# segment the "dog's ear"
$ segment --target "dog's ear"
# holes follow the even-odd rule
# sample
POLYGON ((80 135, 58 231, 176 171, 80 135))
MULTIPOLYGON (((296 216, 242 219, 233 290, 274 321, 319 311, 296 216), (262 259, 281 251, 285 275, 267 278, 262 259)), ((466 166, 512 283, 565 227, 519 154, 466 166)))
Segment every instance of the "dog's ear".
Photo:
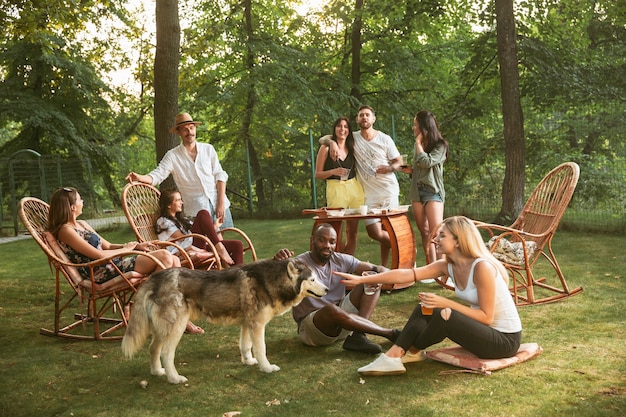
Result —
POLYGON ((287 266, 288 273, 289 277, 293 280, 297 279, 299 275, 299 271, 297 267, 293 261, 289 260, 287 266))
POLYGON ((312 272, 311 268, 307 265, 301 261, 297 260, 289 260, 287 266, 288 274, 293 281, 303 278, 307 279, 306 278, 309 274, 306 272, 312 272))

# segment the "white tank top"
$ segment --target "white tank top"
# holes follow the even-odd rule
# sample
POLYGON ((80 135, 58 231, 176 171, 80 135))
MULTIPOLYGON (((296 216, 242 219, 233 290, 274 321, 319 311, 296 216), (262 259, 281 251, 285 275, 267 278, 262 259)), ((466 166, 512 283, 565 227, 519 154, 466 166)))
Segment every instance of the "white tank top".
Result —
MULTIPOLYGON (((499 271, 495 277, 496 283, 494 318, 490 327, 504 333, 513 333, 520 332, 522 328, 521 322, 515 304, 508 288, 499 271)), ((472 308, 478 308, 478 298, 477 289, 473 281, 473 276, 475 265, 480 261, 489 262, 485 259, 481 258, 477 258, 472 264, 470 270, 467 283, 465 289, 461 290, 456 285, 455 292, 458 298, 465 301, 470 304, 472 308)), ((448 268, 449 276, 454 280, 452 265, 448 263, 448 268)))

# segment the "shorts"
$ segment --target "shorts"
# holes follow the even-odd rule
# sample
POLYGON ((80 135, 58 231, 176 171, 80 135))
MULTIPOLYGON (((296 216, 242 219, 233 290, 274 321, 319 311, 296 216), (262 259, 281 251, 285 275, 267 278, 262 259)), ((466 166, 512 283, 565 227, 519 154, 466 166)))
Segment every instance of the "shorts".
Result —
POLYGON ((331 207, 335 208, 339 207, 346 208, 357 208, 364 204, 364 194, 363 189, 358 180, 355 177, 345 181, 332 179, 326 181, 326 193, 327 207, 331 207))
POLYGON ((419 200, 412 200, 418 202, 425 204, 431 201, 439 202, 443 203, 444 201, 439 193, 435 193, 431 187, 423 184, 417 184, 417 188, 419 195, 419 200))
MULTIPOLYGON (((329 336, 320 331, 314 324, 313 319, 318 310, 315 310, 307 315, 300 323, 299 334, 300 339, 305 345, 314 346, 327 346, 333 344, 334 342, 346 339, 353 331, 342 329, 338 336, 329 336)), ((358 314, 358 309, 350 302, 350 294, 347 294, 339 305, 340 308, 349 313, 358 314)))

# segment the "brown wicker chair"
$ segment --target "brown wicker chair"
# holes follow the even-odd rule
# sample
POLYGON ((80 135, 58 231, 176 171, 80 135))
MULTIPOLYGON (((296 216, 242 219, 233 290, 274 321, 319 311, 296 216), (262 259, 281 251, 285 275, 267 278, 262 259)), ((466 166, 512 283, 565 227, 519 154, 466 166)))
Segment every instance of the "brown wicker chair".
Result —
POLYGON ((140 284, 149 277, 135 272, 122 273, 111 260, 116 257, 134 254, 140 254, 151 257, 159 266, 164 267, 159 261, 148 253, 134 251, 97 260, 84 264, 71 263, 52 234, 46 231, 49 208, 47 202, 31 197, 27 197, 20 200, 19 215, 25 227, 47 256, 51 267, 55 269, 56 280, 55 293, 55 307, 54 330, 40 328, 40 334, 75 339, 98 340, 120 340, 124 334, 117 330, 123 330, 127 324, 127 318, 124 314, 124 308, 129 305, 140 284), (111 264, 121 275, 103 283, 96 283, 94 279, 94 268, 107 263, 111 264), (89 268, 91 277, 85 278, 78 271, 79 266, 89 268), (76 308, 77 304, 81 313, 69 314, 72 319, 67 319, 66 310, 76 308), (93 324, 93 334, 83 331, 88 323, 93 324), (72 290, 63 289, 63 276, 72 290))
MULTIPOLYGON (((568 162, 560 165, 548 173, 535 188, 515 222, 509 227, 475 221, 476 226, 491 240, 491 252, 500 259, 511 275, 511 292, 517 305, 529 305, 553 302, 582 292, 583 287, 569 288, 552 249, 552 240, 562 217, 572 197, 579 178, 579 167, 576 163, 568 162), (549 265, 541 265, 554 271, 557 280, 553 277, 549 283, 546 277, 536 278, 533 269, 540 259, 546 260, 549 265), (508 246, 517 244, 518 258, 508 257, 499 252, 504 243, 508 246)), ((442 284, 443 278, 437 281, 442 284)))
MULTIPOLYGON (((159 203, 160 191, 151 185, 137 182, 131 182, 125 186, 122 192, 121 200, 124 212, 133 231, 140 242, 147 241, 153 241, 157 239, 156 232, 154 226, 159 214, 159 203)), ((205 241, 207 246, 216 257, 195 264, 195 268, 212 269, 222 269, 222 265, 213 244, 206 236, 195 234, 188 234, 177 239, 173 242, 181 241, 190 236, 201 238, 205 241)), ((224 237, 228 234, 235 234, 238 239, 242 241, 244 249, 244 256, 248 256, 253 261, 257 260, 256 252, 251 241, 245 233, 237 228, 226 228, 221 231, 224 237)))

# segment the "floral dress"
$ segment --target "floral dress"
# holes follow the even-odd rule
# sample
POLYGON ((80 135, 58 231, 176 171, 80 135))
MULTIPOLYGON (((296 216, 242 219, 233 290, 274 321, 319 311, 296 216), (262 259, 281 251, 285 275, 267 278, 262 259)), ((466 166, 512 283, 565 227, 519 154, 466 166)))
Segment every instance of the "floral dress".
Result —
MULTIPOLYGON (((113 266, 109 263, 94 267, 94 279, 96 283, 103 283, 119 275, 113 266)), ((71 247, 63 242, 59 241, 60 246, 72 263, 87 263, 95 260, 76 251, 71 247)), ((137 255, 131 255, 124 257, 118 257, 111 260, 122 272, 126 272, 133 271, 135 266, 137 255)), ((84 240, 97 249, 102 250, 101 238, 97 233, 86 230, 74 228, 75 230, 84 240)), ((79 267, 78 271, 84 278, 89 279, 90 271, 88 267, 79 267)))

